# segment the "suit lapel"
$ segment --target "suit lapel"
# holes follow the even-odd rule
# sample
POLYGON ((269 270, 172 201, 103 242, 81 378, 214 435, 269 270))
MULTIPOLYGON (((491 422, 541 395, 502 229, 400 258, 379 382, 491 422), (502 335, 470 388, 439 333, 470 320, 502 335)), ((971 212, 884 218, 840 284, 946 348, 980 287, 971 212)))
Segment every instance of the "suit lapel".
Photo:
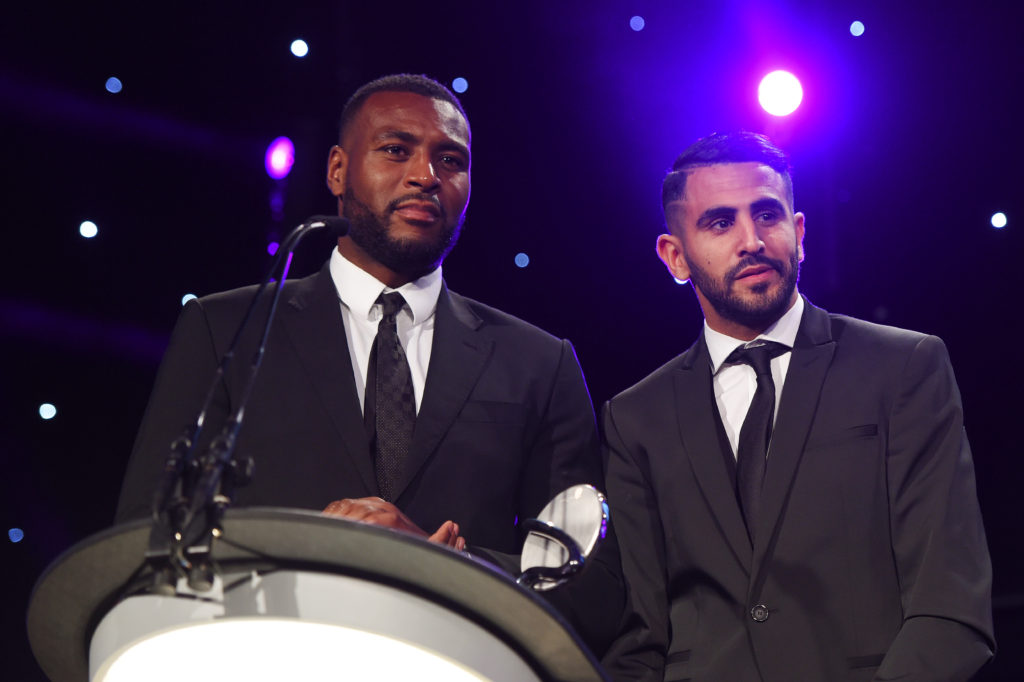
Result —
POLYGON ((395 485, 394 494, 397 499, 433 453, 461 410, 481 374, 495 342, 476 332, 483 322, 460 298, 453 298, 443 285, 437 304, 434 334, 426 382, 407 463, 395 485))
POLYGON ((680 437, 706 502, 710 507, 737 559, 746 570, 751 564, 751 546, 729 474, 722 457, 721 441, 716 430, 719 418, 713 394, 710 362, 703 335, 683 357, 683 366, 673 375, 680 437))
POLYGON ((294 291, 280 311, 280 319, 313 388, 322 401, 342 442, 368 490, 376 494, 378 490, 369 449, 369 440, 364 427, 337 293, 327 265, 316 275, 297 282, 294 291))
POLYGON ((805 310, 796 339, 784 385, 769 451, 754 551, 755 566, 759 566, 773 543, 773 535, 779 523, 803 453, 805 443, 814 418, 823 384, 835 350, 835 343, 832 339, 830 321, 826 312, 813 306, 805 299, 805 310))

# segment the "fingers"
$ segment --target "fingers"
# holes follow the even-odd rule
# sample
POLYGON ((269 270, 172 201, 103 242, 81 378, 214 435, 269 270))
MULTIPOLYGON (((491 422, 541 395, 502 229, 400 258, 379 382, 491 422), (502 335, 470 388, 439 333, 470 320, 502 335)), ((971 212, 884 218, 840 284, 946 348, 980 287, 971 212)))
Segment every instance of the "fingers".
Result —
POLYGON ((433 535, 429 536, 428 540, 438 544, 442 544, 459 551, 464 551, 466 544, 465 539, 459 535, 460 529, 458 524, 450 520, 443 523, 433 535))
POLYGON ((326 515, 390 528, 426 538, 431 542, 444 545, 459 551, 465 551, 466 541, 460 534, 460 528, 458 524, 450 520, 444 522, 433 534, 429 535, 420 528, 394 505, 378 497, 367 497, 363 498, 348 498, 332 501, 321 512, 326 515))

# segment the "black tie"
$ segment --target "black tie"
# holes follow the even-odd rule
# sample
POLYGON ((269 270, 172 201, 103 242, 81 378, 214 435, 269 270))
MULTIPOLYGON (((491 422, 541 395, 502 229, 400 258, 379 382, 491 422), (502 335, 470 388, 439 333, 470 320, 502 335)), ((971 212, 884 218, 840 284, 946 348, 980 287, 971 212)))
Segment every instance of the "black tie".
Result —
POLYGON ((408 455, 416 418, 415 400, 411 375, 405 352, 398 338, 396 316, 406 302, 399 292, 380 294, 376 302, 382 306, 383 312, 369 358, 366 389, 364 397, 364 419, 370 435, 377 481, 382 499, 393 501, 394 488, 408 455))
POLYGON ((737 449, 737 490, 750 537, 753 540, 760 503, 761 491, 766 468, 766 458, 772 431, 775 402, 775 388, 770 369, 771 359, 791 349, 782 344, 766 341, 755 346, 737 348, 729 356, 725 362, 748 364, 755 370, 757 384, 755 392, 741 428, 737 449))

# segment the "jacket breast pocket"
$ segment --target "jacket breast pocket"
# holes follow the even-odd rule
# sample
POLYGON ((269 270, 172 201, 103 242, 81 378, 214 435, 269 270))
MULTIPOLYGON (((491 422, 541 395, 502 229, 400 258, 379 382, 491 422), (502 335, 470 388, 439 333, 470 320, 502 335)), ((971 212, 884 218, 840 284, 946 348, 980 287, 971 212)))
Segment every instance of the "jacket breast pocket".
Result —
POLYGON ((690 663, 691 649, 677 651, 671 652, 667 655, 664 676, 665 682, 687 682, 692 678, 692 673, 690 663))
POLYGON ((878 435, 878 424, 863 424, 818 435, 814 435, 807 443, 807 450, 833 447, 842 443, 855 440, 873 438, 878 435))
POLYGON ((524 422, 526 411, 523 405, 516 403, 493 401, 467 401, 458 415, 458 420, 465 422, 501 423, 515 423, 520 424, 524 422))

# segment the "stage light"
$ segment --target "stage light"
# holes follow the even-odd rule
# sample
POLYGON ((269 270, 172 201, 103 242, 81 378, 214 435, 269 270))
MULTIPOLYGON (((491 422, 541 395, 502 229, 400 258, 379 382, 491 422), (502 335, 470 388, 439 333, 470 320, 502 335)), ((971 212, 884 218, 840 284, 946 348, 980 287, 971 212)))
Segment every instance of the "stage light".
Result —
POLYGON ((267 246, 267 251, 269 255, 274 256, 277 252, 280 246, 278 242, 272 240, 267 246))
POLYGON ((530 261, 529 256, 525 253, 521 252, 516 254, 514 261, 517 267, 522 268, 527 267, 530 261))
POLYGON ((865 25, 860 21, 853 21, 850 26, 850 32, 854 37, 858 37, 864 34, 865 29, 865 25))
POLYGON ((997 212, 992 215, 991 219, 991 223, 994 228, 998 229, 1002 229, 1007 225, 1008 221, 1006 214, 1002 212, 997 212))
POLYGON ((98 227, 93 221, 86 220, 81 223, 79 227, 79 232, 82 237, 89 239, 95 237, 98 233, 98 227))
POLYGON ((645 22, 644 18, 638 15, 636 15, 630 18, 629 24, 632 30, 636 32, 643 30, 645 26, 645 22))
POLYGON ((57 412, 56 407, 52 404, 48 403, 44 403, 40 405, 38 412, 40 416, 43 420, 51 420, 56 416, 57 412))
POLYGON ((302 58, 307 55, 309 50, 308 45, 303 39, 296 39, 291 43, 290 48, 293 55, 297 57, 302 58))
POLYGON ((13 543, 17 543, 21 541, 24 537, 24 532, 21 528, 9 528, 8 534, 9 540, 13 543))
POLYGON ((121 92, 123 88, 123 84, 117 77, 111 77, 106 80, 105 89, 109 92, 115 94, 121 92))
POLYGON ((460 93, 464 93, 468 88, 468 80, 462 77, 456 77, 452 82, 452 88, 455 92, 460 93))
POLYGON ((285 178, 289 173, 294 163, 294 145, 290 139, 282 136, 277 138, 271 142, 267 149, 265 156, 265 165, 266 171, 271 178, 279 180, 285 178))
POLYGON ((775 116, 786 116, 794 112, 799 106, 802 100, 803 92, 800 82, 793 74, 782 70, 777 70, 768 74, 762 79, 758 89, 758 98, 763 110, 775 116))
POLYGON ((181 305, 183 306, 187 304, 191 300, 197 299, 196 295, 190 293, 183 296, 181 300, 181 305))

